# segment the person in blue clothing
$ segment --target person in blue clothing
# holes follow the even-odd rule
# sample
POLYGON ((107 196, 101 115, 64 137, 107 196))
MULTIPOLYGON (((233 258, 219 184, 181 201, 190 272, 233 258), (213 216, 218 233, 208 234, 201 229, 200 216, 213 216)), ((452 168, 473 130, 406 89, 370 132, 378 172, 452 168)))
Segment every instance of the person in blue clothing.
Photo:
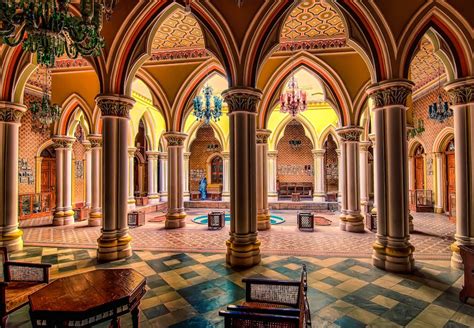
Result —
POLYGON ((206 177, 203 177, 200 181, 199 186, 199 190, 201 198, 201 200, 206 200, 207 198, 207 181, 206 177))

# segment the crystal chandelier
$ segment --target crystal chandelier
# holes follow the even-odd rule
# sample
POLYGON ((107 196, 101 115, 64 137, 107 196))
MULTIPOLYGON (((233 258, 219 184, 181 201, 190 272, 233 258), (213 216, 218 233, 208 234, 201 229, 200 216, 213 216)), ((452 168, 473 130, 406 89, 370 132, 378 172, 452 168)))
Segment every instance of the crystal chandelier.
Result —
POLYGON ((54 66, 55 58, 65 54, 69 57, 75 59, 78 55, 87 56, 99 56, 104 45, 104 40, 101 34, 103 15, 109 18, 118 0, 80 0, 79 10, 82 16, 75 16, 68 10, 72 0, 0 0, 0 36, 5 44, 12 46, 16 46, 22 43, 23 50, 37 55, 37 63, 50 67, 54 66))
MULTIPOLYGON (((39 133, 46 133, 49 129, 51 124, 55 121, 59 119, 61 113, 61 109, 59 105, 55 104, 51 104, 50 99, 50 89, 51 81, 48 67, 42 67, 45 71, 43 76, 45 77, 42 89, 43 94, 40 101, 36 101, 31 104, 29 109, 32 113, 32 130, 39 133)), ((37 76, 40 76, 39 72, 37 76)))
POLYGON ((204 120, 205 124, 209 124, 212 118, 215 121, 219 121, 222 114, 222 99, 217 96, 213 96, 213 90, 211 86, 205 85, 202 92, 204 96, 204 104, 202 96, 198 96, 193 99, 194 115, 196 118, 196 120, 204 120), (211 101, 211 100, 213 100, 213 106, 211 101))
POLYGON ((295 117, 299 112, 303 112, 307 109, 306 92, 298 88, 298 84, 294 74, 293 75, 288 83, 288 90, 280 96, 280 107, 281 105, 280 111, 283 113, 288 113, 295 117))
POLYGON ((453 116, 453 112, 450 108, 450 103, 444 100, 441 93, 441 72, 440 63, 438 59, 438 77, 439 81, 438 90, 438 96, 434 103, 430 104, 428 114, 429 114, 429 118, 437 121, 441 123, 447 119, 453 116))

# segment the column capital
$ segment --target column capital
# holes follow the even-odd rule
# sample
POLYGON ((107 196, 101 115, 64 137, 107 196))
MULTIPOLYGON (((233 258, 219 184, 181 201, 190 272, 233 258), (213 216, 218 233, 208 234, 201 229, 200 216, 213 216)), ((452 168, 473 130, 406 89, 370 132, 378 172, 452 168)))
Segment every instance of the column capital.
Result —
POLYGON ((27 107, 23 105, 9 102, 1 101, 0 102, 0 122, 15 123, 19 123, 23 114, 27 112, 27 107))
POLYGON ((74 137, 63 136, 55 135, 57 136, 53 136, 52 140, 54 143, 53 147, 56 149, 64 149, 71 148, 73 144, 76 140, 74 137))
POLYGON ((313 148, 312 153, 315 157, 323 157, 325 155, 326 151, 325 149, 314 149, 313 148))
POLYGON ((276 158, 278 154, 278 151, 276 150, 271 150, 267 151, 267 156, 270 158, 276 158))
POLYGON ((133 107, 135 103, 134 99, 124 95, 98 95, 95 99, 98 106, 101 111, 102 117, 112 117, 125 118, 130 119, 129 112, 133 107))
POLYGON ((370 135, 369 133, 369 138, 372 144, 375 144, 376 138, 376 137, 375 133, 371 133, 370 135))
POLYGON ((267 144, 268 142, 268 140, 271 134, 271 131, 266 129, 257 129, 256 132, 256 140, 257 144, 267 144))
POLYGON ((228 151, 223 151, 222 154, 223 159, 229 160, 230 158, 230 152, 228 151))
POLYGON ((363 141, 359 143, 360 152, 361 151, 366 151, 364 152, 368 151, 369 147, 373 144, 369 141, 363 141))
POLYGON ((367 88, 367 92, 369 97, 373 99, 375 108, 381 108, 389 106, 401 106, 406 107, 407 103, 408 96, 411 94, 414 84, 412 81, 404 79, 396 79, 392 80, 388 80, 373 84, 367 88))
POLYGON ((82 143, 85 149, 85 153, 86 152, 90 151, 92 147, 90 141, 87 140, 82 143))
POLYGON ((191 152, 184 152, 184 154, 183 154, 185 159, 189 159, 191 155, 191 152))
POLYGON ((162 160, 167 160, 168 158, 168 153, 166 152, 160 152, 159 155, 159 159, 162 160))
POLYGON ((186 133, 174 132, 168 132, 163 135, 166 140, 168 144, 168 147, 182 147, 184 144, 184 142, 188 136, 186 133))
POLYGON ((146 154, 149 159, 154 160, 158 159, 160 153, 156 151, 146 151, 146 154))
POLYGON ((134 157, 135 155, 135 153, 137 149, 136 147, 128 147, 128 153, 130 157, 134 157))
POLYGON ((87 137, 87 139, 90 141, 92 149, 93 148, 97 148, 102 147, 102 135, 94 134, 92 134, 87 137))
POLYGON ((360 135, 363 133, 364 129, 358 126, 346 126, 348 127, 343 127, 336 130, 336 131, 343 142, 349 141, 350 142, 358 142, 360 139, 360 135))
POLYGON ((262 96, 262 92, 260 90, 252 88, 234 87, 235 88, 230 88, 224 91, 222 95, 229 108, 229 114, 232 114, 234 112, 240 112, 257 113, 257 103, 261 100, 262 96))
POLYGON ((459 105, 471 104, 474 103, 474 77, 469 77, 467 78, 459 79, 452 82, 445 86, 445 89, 448 93, 454 106, 459 105))

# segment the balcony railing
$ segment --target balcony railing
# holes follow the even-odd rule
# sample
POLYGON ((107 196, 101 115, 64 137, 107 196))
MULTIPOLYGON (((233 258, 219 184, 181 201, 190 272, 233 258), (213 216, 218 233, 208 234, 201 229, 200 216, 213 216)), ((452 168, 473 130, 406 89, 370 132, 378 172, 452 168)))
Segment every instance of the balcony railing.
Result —
POLYGON ((53 211, 55 206, 55 193, 51 192, 44 192, 46 193, 32 194, 19 194, 19 216, 20 220, 50 215, 53 211))
POLYGON ((434 208, 434 199, 432 190, 424 190, 418 189, 409 191, 410 206, 410 210, 418 212, 433 212, 434 208))

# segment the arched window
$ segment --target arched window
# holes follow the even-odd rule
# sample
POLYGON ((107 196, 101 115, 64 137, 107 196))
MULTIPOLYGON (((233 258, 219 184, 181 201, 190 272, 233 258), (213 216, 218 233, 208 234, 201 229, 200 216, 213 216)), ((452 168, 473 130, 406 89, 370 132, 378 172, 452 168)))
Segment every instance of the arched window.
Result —
POLYGON ((223 162, 222 157, 218 156, 217 156, 212 159, 211 164, 211 183, 214 184, 222 184, 223 180, 223 162))

